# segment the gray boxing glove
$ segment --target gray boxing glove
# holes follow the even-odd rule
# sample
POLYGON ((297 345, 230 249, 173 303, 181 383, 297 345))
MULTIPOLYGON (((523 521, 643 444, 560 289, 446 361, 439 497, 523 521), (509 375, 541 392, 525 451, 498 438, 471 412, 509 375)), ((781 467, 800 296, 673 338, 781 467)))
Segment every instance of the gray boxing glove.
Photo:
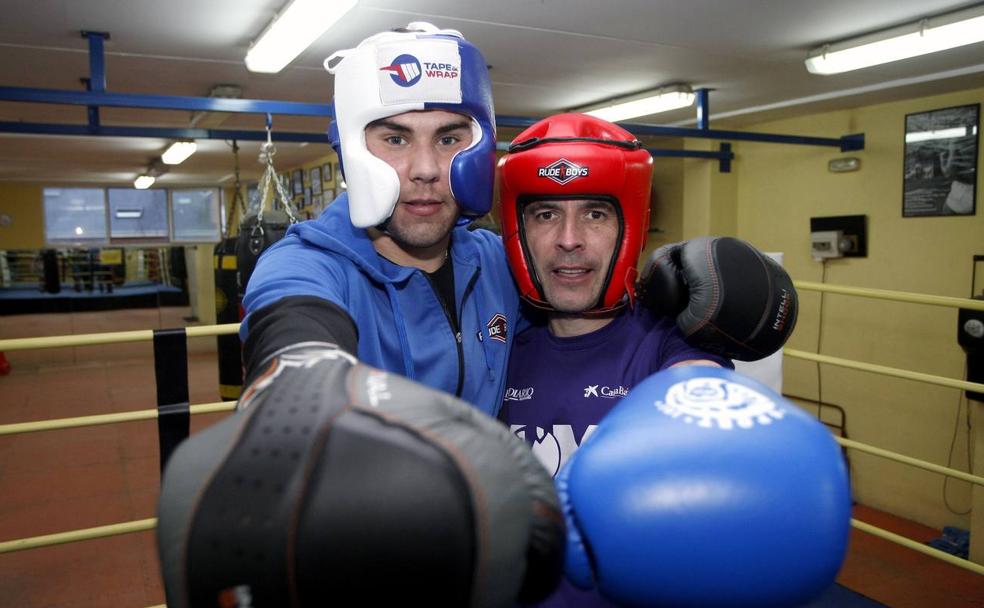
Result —
POLYGON ((360 364, 355 358, 329 344, 308 342, 275 353, 243 394, 239 411, 189 438, 176 449, 165 470, 158 510, 158 544, 168 606, 174 608, 232 606, 419 605, 457 607, 504 607, 545 597, 559 582, 566 533, 552 479, 521 440, 502 425, 465 402, 402 377, 360 364))
POLYGON ((692 346, 733 359, 752 361, 764 358, 781 349, 795 327, 798 308, 798 297, 791 278, 780 265, 748 243, 732 237, 703 237, 658 248, 650 257, 641 276, 637 291, 641 302, 659 315, 674 317, 681 331, 692 346))

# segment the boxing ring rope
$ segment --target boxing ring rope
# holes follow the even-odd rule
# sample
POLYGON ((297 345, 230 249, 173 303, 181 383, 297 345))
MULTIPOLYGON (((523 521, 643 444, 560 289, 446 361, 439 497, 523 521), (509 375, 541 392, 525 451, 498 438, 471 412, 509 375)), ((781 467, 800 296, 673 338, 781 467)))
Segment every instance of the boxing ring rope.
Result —
MULTIPOLYGON (((42 431, 91 426, 145 420, 152 420, 159 417, 159 409, 148 409, 106 414, 6 424, 0 425, 0 436, 42 431)), ((234 411, 236 401, 224 401, 189 406, 191 415, 234 411)))
MULTIPOLYGON (((159 410, 151 409, 101 415, 97 415, 6 424, 0 425, 0 436, 107 424, 156 419, 159 410)), ((833 437, 843 446, 948 476, 979 485, 984 486, 984 477, 979 476, 943 466, 840 437, 833 437)), ((223 401, 189 406, 191 415, 227 412, 234 411, 236 401, 223 401)))
POLYGON ((42 547, 107 537, 150 530, 156 528, 157 518, 152 518, 75 530, 45 535, 0 542, 0 554, 42 547))
MULTIPOLYGON (((154 339, 154 330, 136 330, 131 331, 68 335, 34 338, 24 338, 0 340, 0 352, 33 349, 113 344, 117 343, 151 341, 154 339)), ((192 326, 184 328, 187 337, 203 337, 236 334, 241 324, 229 324, 202 326, 192 326)))
POLYGON ((979 392, 984 388, 984 384, 907 370, 824 355, 793 349, 783 348, 783 354, 790 357, 813 361, 821 363, 884 375, 965 390, 979 392))
POLYGON ((854 528, 929 556, 970 571, 980 575, 984 575, 984 566, 928 546, 908 538, 874 526, 856 519, 852 518, 850 523, 854 528))
MULTIPOLYGON (((156 518, 139 520, 0 542, 0 554, 11 552, 150 530, 156 527, 156 518)), ((0 351, 9 351, 147 341, 154 340, 154 330, 133 331, 0 340, 0 351)), ((803 281, 793 281, 797 289, 941 306, 984 310, 984 301, 905 292, 841 286, 803 281)), ((984 392, 984 385, 950 378, 785 348, 784 354, 797 358, 964 390, 984 392)), ((0 436, 131 421, 155 419, 159 413, 157 409, 0 425, 0 436)), ((854 528, 984 576, 984 566, 952 555, 852 518, 851 524, 854 528)), ((946 467, 847 439, 834 437, 843 446, 984 486, 984 478, 946 467)), ((230 335, 238 332, 239 324, 186 327, 187 337, 230 335)), ((190 414, 226 412, 234 409, 235 402, 216 402, 190 406, 190 414)))
POLYGON ((794 280, 794 285, 798 290, 815 291, 870 298, 957 308, 963 308, 984 311, 984 300, 981 300, 898 291, 867 288, 794 280))

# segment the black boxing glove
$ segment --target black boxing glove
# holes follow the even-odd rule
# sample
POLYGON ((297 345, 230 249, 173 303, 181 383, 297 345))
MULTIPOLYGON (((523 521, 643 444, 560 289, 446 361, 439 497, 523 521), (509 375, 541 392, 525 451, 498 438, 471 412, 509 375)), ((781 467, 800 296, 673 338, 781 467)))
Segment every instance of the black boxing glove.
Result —
POLYGON ((566 533, 552 479, 521 440, 496 421, 458 399, 396 375, 363 365, 331 344, 307 342, 276 353, 244 393, 237 413, 183 441, 166 465, 159 504, 157 538, 169 608, 233 606, 261 607, 347 605, 507 606, 544 597, 556 586, 561 572, 566 533))
POLYGON ((702 237, 658 248, 648 260, 637 290, 642 303, 658 314, 675 318, 688 343, 703 350, 743 361, 754 361, 768 356, 782 348, 795 326, 798 308, 798 297, 790 277, 780 265, 748 243, 731 237, 702 237))

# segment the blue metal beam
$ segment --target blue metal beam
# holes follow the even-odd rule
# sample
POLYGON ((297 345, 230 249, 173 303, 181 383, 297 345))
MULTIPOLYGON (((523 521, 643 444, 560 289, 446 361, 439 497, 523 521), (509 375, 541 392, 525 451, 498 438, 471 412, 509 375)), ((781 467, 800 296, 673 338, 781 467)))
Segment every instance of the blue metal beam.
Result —
MULTIPOLYGON (((716 160, 720 161, 720 168, 721 172, 730 172, 730 163, 734 156, 729 143, 722 143, 719 151, 707 151, 676 149, 646 148, 647 151, 654 157, 687 158, 695 158, 716 160)), ((507 151, 511 142, 498 141, 495 147, 499 151, 507 151)))
MULTIPOLYGON (((294 102, 263 100, 133 94, 116 94, 104 92, 84 92, 63 90, 10 87, 0 87, 0 101, 8 101, 95 106, 130 107, 156 109, 245 113, 281 114, 324 117, 330 117, 331 105, 294 102)), ((620 123, 624 128, 637 135, 685 137, 836 147, 843 151, 860 150, 864 148, 864 134, 855 134, 834 138, 830 138, 695 128, 673 127, 633 123, 620 123)), ((522 128, 532 125, 540 119, 516 116, 500 115, 495 118, 498 126, 522 128)))
POLYGON ((709 91, 705 88, 701 88, 696 91, 696 104, 698 128, 704 130, 709 129, 709 91))
MULTIPOLYGON (((257 141, 266 141, 267 135, 266 131, 143 127, 72 125, 64 124, 7 122, 0 122, 0 132, 48 135, 130 137, 153 137, 169 139, 211 139, 257 141)), ((294 142, 331 143, 326 133, 310 133, 273 131, 271 135, 274 141, 294 142)))
MULTIPOLYGON (((89 49, 90 77, 82 80, 87 91, 106 92, 106 81, 104 57, 104 40, 109 38, 109 33, 81 31, 82 38, 88 38, 89 49)), ((87 107, 88 124, 93 127, 100 125, 100 115, 99 106, 91 105, 87 107)))
POLYGON ((329 117, 331 108, 330 104, 321 104, 265 100, 201 97, 194 97, 78 91, 13 87, 0 87, 0 101, 6 101, 76 105, 175 110, 227 112, 234 113, 251 113, 329 117))
MULTIPOLYGON (((707 139, 730 140, 836 147, 843 151, 860 150, 864 149, 864 134, 855 134, 834 138, 772 134, 765 133, 663 126, 635 123, 619 123, 620 126, 637 135, 703 138, 707 139)), ((505 127, 526 128, 541 119, 516 116, 496 116, 497 126, 505 127)))
POLYGON ((731 166, 731 162, 734 158, 734 154, 729 143, 721 143, 719 151, 704 151, 694 150, 670 149, 646 148, 653 157, 692 158, 710 159, 719 161, 719 170, 724 173, 730 172, 731 166))
POLYGON ((106 91, 106 75, 104 57, 104 41, 109 39, 109 34, 104 32, 99 32, 81 31, 82 38, 87 38, 89 43, 89 52, 90 74, 89 79, 91 91, 102 92, 106 91))

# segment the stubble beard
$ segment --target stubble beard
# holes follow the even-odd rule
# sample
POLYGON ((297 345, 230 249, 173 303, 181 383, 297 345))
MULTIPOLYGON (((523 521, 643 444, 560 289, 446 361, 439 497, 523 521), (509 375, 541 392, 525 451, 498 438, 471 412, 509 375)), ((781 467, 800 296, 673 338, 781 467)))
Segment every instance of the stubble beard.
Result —
POLYGON ((390 219, 386 226, 386 233, 403 249, 421 249, 435 246, 445 239, 453 228, 458 217, 458 213, 441 213, 434 217, 420 218, 401 213, 397 211, 390 219))
POLYGON ((596 279, 587 290, 573 290, 559 286, 554 286, 551 276, 546 268, 538 268, 537 271, 541 278, 541 285, 545 299, 556 312, 575 316, 594 307, 601 295, 604 286, 598 277, 603 274, 600 269, 594 269, 596 279))

